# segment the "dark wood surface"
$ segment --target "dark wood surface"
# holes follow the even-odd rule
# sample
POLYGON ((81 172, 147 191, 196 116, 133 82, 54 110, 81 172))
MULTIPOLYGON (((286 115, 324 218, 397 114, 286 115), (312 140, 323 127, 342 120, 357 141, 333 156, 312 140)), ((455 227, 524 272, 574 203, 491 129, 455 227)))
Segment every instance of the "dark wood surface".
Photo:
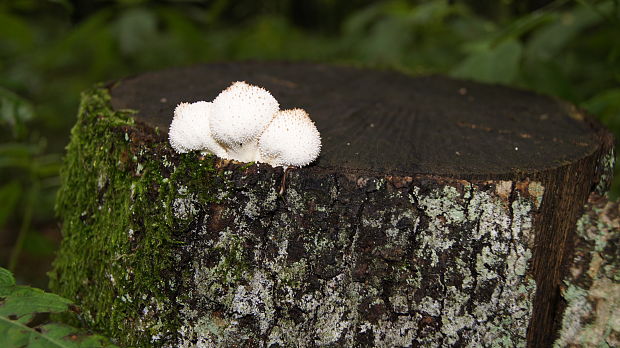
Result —
POLYGON ((167 132, 176 104, 186 101, 211 100, 232 82, 242 80, 267 88, 277 98, 283 108, 301 107, 308 111, 323 136, 323 150, 315 165, 392 174, 433 174, 464 178, 521 178, 543 170, 555 168, 592 154, 600 145, 597 127, 566 103, 530 92, 436 76, 414 78, 396 72, 367 70, 323 65, 282 63, 231 63, 165 70, 122 80, 111 88, 113 106, 118 109, 138 109, 138 119, 167 132))

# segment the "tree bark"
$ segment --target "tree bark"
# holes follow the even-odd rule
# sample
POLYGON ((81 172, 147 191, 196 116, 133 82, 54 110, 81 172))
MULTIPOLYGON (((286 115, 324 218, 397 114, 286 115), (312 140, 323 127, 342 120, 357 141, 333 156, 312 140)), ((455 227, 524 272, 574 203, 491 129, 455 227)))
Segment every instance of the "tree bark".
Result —
POLYGON ((563 306, 559 293, 564 267, 572 255, 575 224, 590 192, 606 190, 612 167, 612 137, 606 130, 569 104, 529 92, 439 77, 410 77, 397 73, 309 64, 265 63, 212 64, 145 74, 85 93, 70 145, 57 207, 65 235, 52 276, 51 287, 82 304, 86 321, 132 346, 329 346, 549 346, 556 338, 563 306), (269 89, 284 108, 301 107, 309 112, 323 136, 321 157, 309 167, 284 171, 264 164, 233 163, 198 153, 174 154, 165 136, 176 104, 183 101, 211 100, 233 81, 243 80, 269 89))
POLYGON ((597 194, 591 194, 583 216, 578 220, 575 237, 575 251, 568 263, 564 281, 561 287, 561 294, 564 305, 559 336, 555 343, 555 347, 620 347, 620 203, 612 202, 597 194))

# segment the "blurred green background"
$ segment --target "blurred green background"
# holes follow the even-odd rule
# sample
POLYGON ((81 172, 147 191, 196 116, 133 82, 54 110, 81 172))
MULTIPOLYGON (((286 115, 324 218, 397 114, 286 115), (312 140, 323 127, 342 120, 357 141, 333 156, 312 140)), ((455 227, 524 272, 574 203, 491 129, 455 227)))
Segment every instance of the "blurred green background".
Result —
MULTIPOLYGON (((84 0, 0 0, 0 265, 14 269, 20 282, 47 287, 46 274, 60 238, 59 228, 53 212, 55 194, 59 185, 58 173, 64 147, 69 142, 69 130, 75 120, 80 92, 95 83, 155 69, 211 61, 256 59, 305 60, 397 69, 410 74, 439 73, 482 81, 513 85, 566 99, 589 111, 620 136, 620 0, 545 1, 541 0, 462 1, 284 0, 271 1, 233 0, 198 1, 186 0, 167 1, 129 0, 104 1, 84 0)), ((615 180, 612 197, 620 194, 620 181, 615 180)))

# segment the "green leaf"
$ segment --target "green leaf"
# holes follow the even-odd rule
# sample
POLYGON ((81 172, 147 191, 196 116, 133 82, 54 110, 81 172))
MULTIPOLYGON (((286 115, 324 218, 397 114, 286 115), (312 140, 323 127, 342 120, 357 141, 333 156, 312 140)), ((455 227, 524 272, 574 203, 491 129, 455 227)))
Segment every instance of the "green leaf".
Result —
POLYGON ((0 268, 0 338, 2 338, 2 347, 13 348, 43 348, 112 347, 117 347, 109 343, 108 339, 101 336, 89 334, 82 329, 74 328, 63 323, 51 322, 49 318, 51 313, 70 313, 72 305, 71 301, 54 294, 26 286, 17 286, 12 274, 4 268, 0 268))
MULTIPOLYGON (((2 296, 6 295, 3 291, 4 288, 10 287, 15 285, 15 280, 11 272, 8 270, 0 267, 0 296, 2 296)), ((8 290, 6 290, 7 292, 6 293, 8 294, 8 290)))
POLYGON ((0 337, 3 337, 5 347, 10 348, 14 347, 35 348, 70 348, 87 347, 91 348, 102 347, 117 347, 114 345, 110 344, 108 339, 98 335, 92 335, 86 334, 79 330, 64 324, 56 323, 52 323, 31 327, 26 324, 11 320, 4 317, 0 316, 0 337))
POLYGON ((548 13, 540 11, 535 11, 522 17, 518 18, 504 28, 500 32, 493 41, 493 45, 505 40, 510 39, 518 40, 523 35, 531 31, 548 22, 552 22, 556 17, 554 13, 548 13))
MULTIPOLYGON (((0 144, 0 168, 22 168, 35 173, 39 166, 43 165, 46 166, 53 163, 46 159, 47 156, 37 156, 42 152, 43 148, 42 144, 21 143, 14 142, 10 143, 0 144)), ((55 155, 49 158, 57 158, 55 155)))
POLYGON ((522 71, 521 78, 524 86, 541 93, 552 95, 571 101, 576 101, 577 97, 575 91, 575 87, 570 81, 567 75, 562 69, 562 65, 553 60, 543 61, 528 57, 524 57, 524 62, 522 66, 522 71))
MULTIPOLYGON (((111 44, 112 42, 109 27, 109 22, 112 12, 108 9, 104 8, 89 16, 78 24, 71 30, 57 40, 52 41, 50 46, 40 55, 36 57, 36 64, 37 68, 43 71, 68 67, 77 68, 82 66, 89 67, 84 72, 83 78, 92 79, 94 73, 104 66, 108 72, 113 70, 114 63, 111 61, 114 54, 111 44)), ((64 88, 61 95, 68 93, 64 88)), ((53 86, 52 81, 50 81, 50 86, 53 86)), ((48 86, 48 89, 54 88, 48 86)))
MULTIPOLYGON (((550 23, 539 30, 535 31, 526 48, 527 54, 529 56, 544 60, 550 59, 556 55, 573 39, 581 32, 591 26, 601 22, 605 19, 592 9, 588 7, 578 6, 572 11, 557 14, 556 20, 550 23)), ((605 1, 600 5, 596 5, 598 10, 605 14, 609 14, 613 10, 612 1, 605 1)))
POLYGON ((589 112, 599 117, 602 122, 616 132, 620 132, 620 88, 615 88, 603 91, 585 102, 582 106, 589 112))
POLYGON ((508 83, 513 82, 519 71, 522 51, 522 46, 517 40, 508 40, 494 46, 490 44, 480 46, 452 71, 452 76, 493 83, 508 83))
POLYGON ((384 4, 376 4, 367 7, 361 10, 356 11, 352 15, 348 17, 343 26, 344 33, 348 36, 357 35, 362 35, 366 30, 374 22, 376 17, 380 16, 384 11, 384 4))
POLYGON ((57 295, 51 293, 47 293, 42 290, 25 286, 14 286, 6 297, 0 308, 0 316, 13 317, 19 318, 24 317, 28 317, 38 312, 45 313, 60 313, 69 310, 69 306, 72 302, 57 295))
POLYGON ((12 45, 17 49, 24 49, 32 47, 34 34, 32 29, 24 19, 7 13, 0 12, 0 30, 0 38, 4 44, 10 43, 12 45))
POLYGON ((34 144, 18 143, 4 143, 0 145, 0 156, 15 157, 23 157, 28 158, 37 154, 40 150, 40 148, 34 144))
POLYGON ((25 131, 23 123, 33 118, 34 114, 34 110, 32 106, 29 102, 10 91, 1 87, 0 88, 0 125, 7 122, 12 129, 15 137, 16 137, 25 131))
POLYGON ((451 5, 449 5, 447 1, 431 1, 433 2, 421 3, 415 7, 411 13, 411 18, 414 24, 422 26, 432 24, 433 21, 442 21, 445 17, 453 12, 451 5))
POLYGON ((150 11, 144 8, 131 8, 123 13, 116 23, 116 32, 121 51, 125 54, 132 55, 143 51, 148 48, 148 45, 158 41, 157 32, 157 20, 154 14, 150 11))

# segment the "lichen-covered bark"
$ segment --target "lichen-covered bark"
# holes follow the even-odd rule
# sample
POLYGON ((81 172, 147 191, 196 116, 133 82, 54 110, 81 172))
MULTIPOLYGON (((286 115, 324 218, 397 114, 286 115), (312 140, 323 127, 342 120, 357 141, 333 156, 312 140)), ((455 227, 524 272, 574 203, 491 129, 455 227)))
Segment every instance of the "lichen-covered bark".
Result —
POLYGON ((592 194, 585 208, 585 212, 578 222, 576 230, 576 242, 574 255, 569 265, 568 273, 562 288, 562 296, 566 303, 563 315, 559 337, 555 343, 555 347, 620 347, 620 203, 611 202, 604 197, 592 194))
POLYGON ((52 289, 81 303, 86 322, 132 346, 201 347, 255 346, 259 347, 370 346, 524 346, 536 287, 530 268, 534 236, 532 225, 545 191, 540 183, 527 181, 466 181, 428 176, 390 177, 312 167, 284 171, 264 165, 243 165, 223 162, 195 153, 174 155, 164 138, 146 127, 133 123, 127 114, 110 111, 105 90, 97 90, 85 95, 69 149, 57 208, 63 223, 64 240, 52 275, 52 289))
POLYGON ((281 180, 279 173, 253 165, 244 171, 231 174, 232 187, 224 199, 209 210, 189 233, 195 237, 184 246, 184 253, 192 255, 191 274, 183 286, 188 297, 183 300, 181 342, 183 346, 232 346, 248 344, 258 346, 377 346, 381 347, 426 345, 463 346, 524 346, 536 285, 527 272, 532 243, 532 217, 538 207, 544 189, 536 182, 513 183, 506 181, 477 183, 429 178, 381 178, 312 173, 307 169, 287 172, 285 194, 278 196, 281 180))
POLYGON ((601 196, 605 195, 610 188, 614 174, 615 163, 616 161, 615 152, 612 147, 608 152, 601 157, 597 165, 596 172, 597 178, 597 184, 593 192, 601 196))

